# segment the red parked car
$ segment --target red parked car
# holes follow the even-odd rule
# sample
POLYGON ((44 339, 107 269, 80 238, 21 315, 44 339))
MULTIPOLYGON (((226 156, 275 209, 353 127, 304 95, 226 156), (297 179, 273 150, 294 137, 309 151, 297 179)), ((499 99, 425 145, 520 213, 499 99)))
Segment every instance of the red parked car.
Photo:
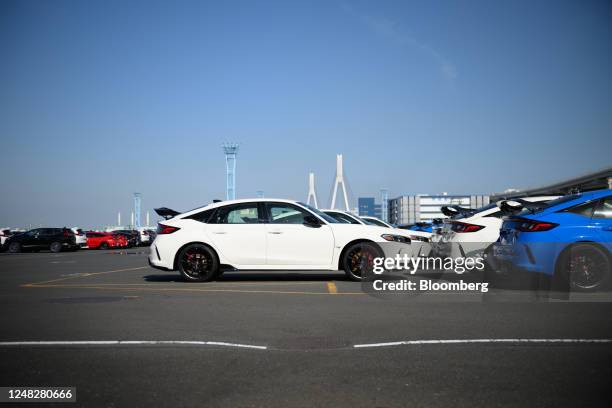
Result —
POLYGON ((86 232, 87 244, 88 248, 93 249, 123 248, 128 246, 127 238, 115 234, 103 232, 86 232))

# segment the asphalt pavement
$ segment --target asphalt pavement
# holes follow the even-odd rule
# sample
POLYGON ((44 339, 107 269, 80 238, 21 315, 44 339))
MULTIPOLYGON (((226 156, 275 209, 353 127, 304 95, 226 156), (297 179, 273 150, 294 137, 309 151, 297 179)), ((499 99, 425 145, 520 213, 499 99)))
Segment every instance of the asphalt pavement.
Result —
POLYGON ((466 292, 397 293, 378 296, 365 292, 360 283, 351 282, 338 272, 228 272, 213 283, 186 283, 177 274, 148 268, 145 248, 123 251, 84 251, 55 254, 48 253, 0 254, 0 386, 72 386, 77 388, 77 402, 65 406, 107 407, 274 406, 460 407, 489 406, 610 406, 608 390, 612 374, 612 299, 610 293, 574 294, 567 300, 544 299, 522 290, 493 290, 488 293, 466 292))

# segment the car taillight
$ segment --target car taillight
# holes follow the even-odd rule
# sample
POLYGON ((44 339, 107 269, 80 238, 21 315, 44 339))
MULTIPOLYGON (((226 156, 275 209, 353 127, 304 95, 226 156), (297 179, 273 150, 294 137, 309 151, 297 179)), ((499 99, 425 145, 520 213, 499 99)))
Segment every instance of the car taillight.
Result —
POLYGON ((74 235, 74 233, 70 230, 64 229, 66 230, 63 230, 63 235, 67 237, 72 236, 70 235, 74 235))
POLYGON ((452 222, 451 226, 451 230, 458 233, 467 233, 476 232, 484 228, 484 226, 479 225, 460 222, 452 222))
POLYGON ((558 226, 558 224, 546 222, 534 221, 525 221, 520 223, 517 227, 518 230, 524 232, 537 232, 548 231, 558 226))
POLYGON ((175 227, 174 227, 162 224, 158 224, 157 231, 158 234, 170 234, 175 232, 179 230, 181 228, 175 227))

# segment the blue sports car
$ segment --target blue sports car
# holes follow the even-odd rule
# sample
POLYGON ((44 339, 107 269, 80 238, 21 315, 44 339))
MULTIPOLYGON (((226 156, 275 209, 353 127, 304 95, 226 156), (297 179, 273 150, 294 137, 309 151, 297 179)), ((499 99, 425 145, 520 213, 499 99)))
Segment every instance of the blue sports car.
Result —
POLYGON ((565 196, 549 202, 543 206, 525 207, 517 213, 505 219, 500 230, 500 238, 495 247, 495 258, 498 264, 514 269, 547 275, 553 278, 553 282, 579 290, 594 290, 602 288, 610 282, 612 263, 612 190, 608 189, 565 196))
POLYGON ((426 232, 430 232, 431 234, 433 225, 432 223, 424 222, 417 222, 417 223, 402 225, 400 225, 396 228, 403 229, 417 231, 426 232))

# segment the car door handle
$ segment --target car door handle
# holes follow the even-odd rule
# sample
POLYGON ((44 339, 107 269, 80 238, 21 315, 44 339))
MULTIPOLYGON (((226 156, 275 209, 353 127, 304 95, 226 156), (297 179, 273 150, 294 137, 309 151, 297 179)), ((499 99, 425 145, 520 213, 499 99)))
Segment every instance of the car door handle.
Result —
POLYGON ((270 231, 267 233, 272 234, 282 234, 282 232, 280 231, 270 231))
POLYGON ((228 232, 224 231, 214 231, 213 234, 225 234, 228 232))

